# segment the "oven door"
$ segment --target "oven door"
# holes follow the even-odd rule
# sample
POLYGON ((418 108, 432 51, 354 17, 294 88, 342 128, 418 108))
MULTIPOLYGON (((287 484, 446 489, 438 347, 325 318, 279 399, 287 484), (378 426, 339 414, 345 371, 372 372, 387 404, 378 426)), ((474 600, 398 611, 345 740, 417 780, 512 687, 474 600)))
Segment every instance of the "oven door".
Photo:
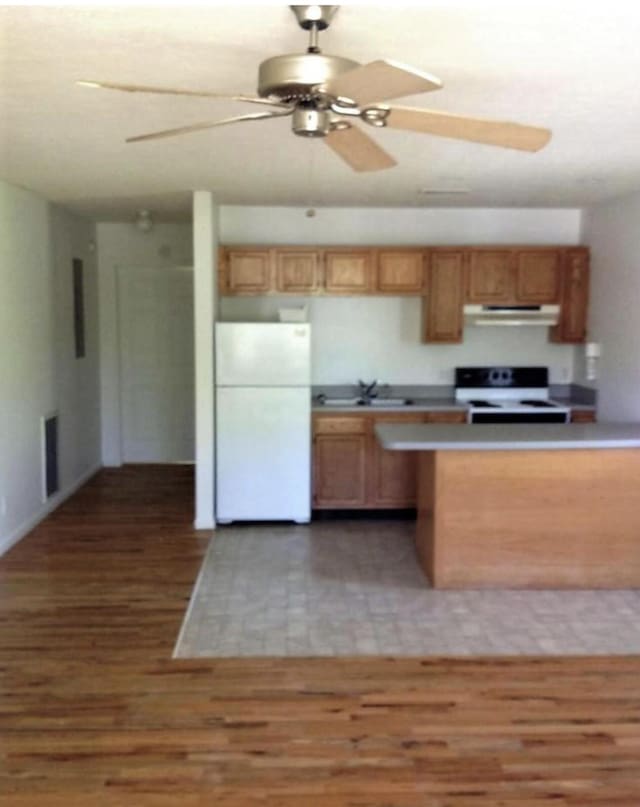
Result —
POLYGON ((498 423, 567 423, 569 420, 569 412, 565 410, 514 412, 480 411, 476 410, 472 410, 470 416, 470 423, 475 424, 498 423))

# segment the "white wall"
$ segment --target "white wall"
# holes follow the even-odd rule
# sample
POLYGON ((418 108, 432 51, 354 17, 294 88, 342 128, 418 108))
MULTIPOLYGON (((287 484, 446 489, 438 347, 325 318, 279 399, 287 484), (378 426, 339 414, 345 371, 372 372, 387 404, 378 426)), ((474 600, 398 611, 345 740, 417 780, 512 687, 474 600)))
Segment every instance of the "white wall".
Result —
POLYGON ((121 423, 119 389, 119 351, 117 317, 117 275, 118 267, 136 266, 148 268, 184 265, 192 265, 193 259, 192 224, 157 223, 149 233, 140 232, 132 223, 98 223, 97 230, 100 318, 100 362, 101 366, 100 397, 102 420, 102 460, 105 465, 119 465, 121 461, 121 423))
POLYGON ((222 320, 248 321, 277 319, 277 306, 308 303, 313 333, 312 384, 351 384, 359 378, 377 379, 390 384, 453 384, 454 367, 473 364, 538 365, 549 366, 552 383, 568 383, 573 377, 573 346, 548 343, 548 329, 533 327, 512 328, 465 328, 464 343, 457 345, 422 344, 420 333, 421 313, 419 300, 415 298, 385 297, 269 298, 225 297, 221 299, 220 316, 222 320))
POLYGON ((31 192, 0 182, 0 553, 8 548, 99 466, 97 386, 97 336, 95 263, 88 249, 95 232, 92 225, 61 210, 31 192), (41 417, 54 411, 59 412, 60 493, 45 503, 43 497, 41 417), (74 353, 72 311, 72 276, 71 261, 73 257, 82 258, 85 264, 86 358, 76 360, 74 353))
POLYGON ((92 223, 74 216, 58 206, 51 206, 54 267, 54 298, 55 389, 57 406, 59 410, 60 460, 61 487, 65 489, 100 465, 100 420, 97 269, 95 253, 95 228, 92 223), (85 329, 85 357, 80 359, 75 356, 73 309, 73 281, 72 262, 74 258, 82 259, 83 265, 85 329), (94 245, 93 253, 88 247, 91 241, 94 245))
POLYGON ((215 371, 214 334, 217 302, 216 291, 218 240, 218 210, 213 195, 207 191, 195 191, 193 198, 194 295, 195 379, 196 465, 195 488, 195 529, 209 529, 215 527, 215 371))
POLYGON ((640 421, 640 318, 638 312, 640 297, 640 194, 634 194, 589 208, 584 213, 583 234, 585 243, 591 246, 591 292, 589 338, 602 344, 602 357, 598 362, 599 416, 601 420, 640 421))
MULTIPOLYGON (((573 379, 575 347, 548 343, 548 330, 532 327, 511 330, 467 328, 463 345, 425 345, 420 342, 420 301, 408 298, 364 297, 332 297, 308 299, 314 335, 313 384, 350 384, 359 377, 376 378, 395 384, 452 384, 454 366, 492 363, 545 365, 550 367, 552 383, 565 383, 573 379)), ((220 207, 221 242, 227 244, 257 243, 272 244, 476 244, 487 243, 564 244, 580 244, 581 215, 579 210, 501 209, 318 209, 316 216, 308 219, 303 208, 220 207)), ((278 304, 296 304, 291 298, 226 298, 221 300, 220 319, 274 318, 278 304)))
POLYGON ((576 209, 505 209, 479 208, 475 209, 369 208, 317 208, 315 217, 310 218, 305 215, 305 208, 220 206, 220 238, 222 244, 368 244, 372 245, 485 244, 517 243, 528 244, 561 244, 574 245, 580 243, 581 212, 576 209))

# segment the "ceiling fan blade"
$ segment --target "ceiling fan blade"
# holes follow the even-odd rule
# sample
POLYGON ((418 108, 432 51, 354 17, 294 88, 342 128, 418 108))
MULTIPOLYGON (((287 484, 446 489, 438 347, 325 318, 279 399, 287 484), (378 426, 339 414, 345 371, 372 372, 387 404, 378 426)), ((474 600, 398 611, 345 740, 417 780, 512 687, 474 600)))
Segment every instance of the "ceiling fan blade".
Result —
POLYGON ((442 85, 439 79, 431 75, 389 60, 379 60, 360 66, 339 75, 325 86, 326 91, 332 95, 352 99, 360 106, 375 102, 379 102, 408 95, 440 89, 442 85))
POLYGON ((397 162, 372 139, 360 129, 353 126, 346 129, 333 130, 324 138, 324 142, 354 170, 358 172, 374 171, 381 170, 395 166, 397 162))
POLYGON ((281 117, 291 114, 290 110, 282 112, 262 112, 241 116, 237 116, 213 122, 205 122, 156 132, 127 138, 127 143, 164 138, 212 128, 233 123, 251 120, 257 120, 281 117))
POLYGON ((153 87, 86 80, 79 80, 75 83, 80 86, 102 89, 106 89, 134 93, 143 93, 173 95, 181 95, 185 96, 214 98, 247 102, 272 106, 289 107, 285 103, 273 101, 258 97, 234 94, 223 94, 201 91, 153 87))
POLYGON ((548 143, 551 137, 551 130, 514 123, 463 116, 432 110, 402 107, 392 107, 386 120, 389 127, 429 134, 533 152, 540 150, 548 143))

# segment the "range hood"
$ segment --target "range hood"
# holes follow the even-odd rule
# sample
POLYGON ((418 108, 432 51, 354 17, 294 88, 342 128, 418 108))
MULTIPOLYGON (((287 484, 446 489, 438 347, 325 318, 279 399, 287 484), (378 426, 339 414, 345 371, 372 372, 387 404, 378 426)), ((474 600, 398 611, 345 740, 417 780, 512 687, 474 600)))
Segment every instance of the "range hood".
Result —
POLYGON ((469 304, 464 306, 465 323, 469 325, 496 326, 526 326, 530 325, 543 326, 552 326, 558 323, 560 311, 560 306, 556 304, 510 306, 469 304))

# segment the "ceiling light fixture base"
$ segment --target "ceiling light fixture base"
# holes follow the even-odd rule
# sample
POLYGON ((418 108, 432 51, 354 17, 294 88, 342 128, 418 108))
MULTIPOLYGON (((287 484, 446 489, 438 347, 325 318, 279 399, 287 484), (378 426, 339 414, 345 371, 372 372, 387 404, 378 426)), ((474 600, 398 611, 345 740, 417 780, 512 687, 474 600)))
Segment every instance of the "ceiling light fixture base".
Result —
POLYGON ((319 31, 327 29, 340 6, 316 5, 291 5, 290 7, 296 18, 301 28, 308 31, 314 28, 319 31))

